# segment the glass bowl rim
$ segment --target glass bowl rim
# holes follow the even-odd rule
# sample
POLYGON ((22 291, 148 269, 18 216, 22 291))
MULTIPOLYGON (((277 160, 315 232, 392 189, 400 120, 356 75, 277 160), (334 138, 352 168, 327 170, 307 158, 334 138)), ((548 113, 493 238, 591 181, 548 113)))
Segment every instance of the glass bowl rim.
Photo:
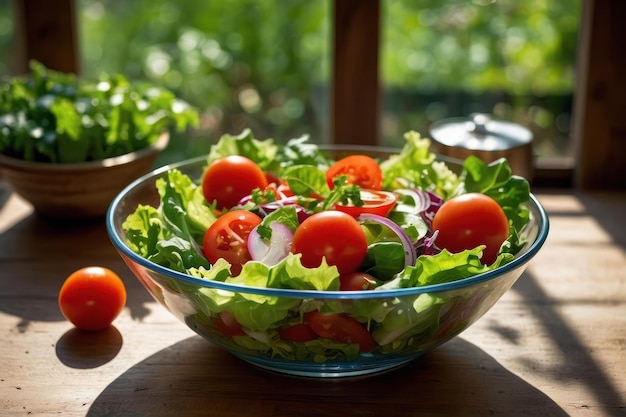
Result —
MULTIPOLYGON (((206 160, 208 155, 202 155, 162 166, 138 178, 125 187, 112 201, 107 211, 105 220, 107 232, 114 246, 121 254, 142 267, 176 280, 180 280, 197 286, 221 290, 267 296, 314 299, 365 299, 398 297, 455 290, 495 279, 524 265, 536 255, 547 239, 549 228, 549 221, 546 211, 534 194, 530 192, 530 204, 535 207, 539 216, 536 220, 538 225, 537 236, 524 253, 508 263, 496 269, 470 277, 445 283, 414 287, 382 290, 340 291, 332 291, 285 289, 248 286, 198 278, 167 268, 142 257, 133 251, 121 240, 116 231, 115 222, 115 213, 117 208, 129 192, 151 178, 159 176, 172 169, 194 165, 206 160)), ((360 149, 382 151, 389 151, 390 148, 359 146, 339 146, 328 148, 334 150, 356 150, 360 149)), ((450 160, 438 156, 436 160, 450 160)))

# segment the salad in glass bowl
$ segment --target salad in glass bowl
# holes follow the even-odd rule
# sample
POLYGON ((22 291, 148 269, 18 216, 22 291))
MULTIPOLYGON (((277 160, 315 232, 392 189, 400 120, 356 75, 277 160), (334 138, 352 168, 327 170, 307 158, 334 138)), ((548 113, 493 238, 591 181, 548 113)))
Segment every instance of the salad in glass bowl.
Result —
POLYGON ((114 245, 131 270, 156 300, 200 335, 246 361, 266 369, 299 376, 351 376, 379 372, 405 364, 462 332, 483 315, 514 284, 548 237, 548 218, 524 178, 513 175, 505 158, 488 164, 473 156, 461 161, 439 159, 430 149, 430 140, 408 131, 403 149, 315 145, 305 135, 278 146, 272 139, 257 140, 248 129, 239 135, 224 135, 207 155, 160 168, 130 184, 112 202, 107 215, 107 229, 114 245))

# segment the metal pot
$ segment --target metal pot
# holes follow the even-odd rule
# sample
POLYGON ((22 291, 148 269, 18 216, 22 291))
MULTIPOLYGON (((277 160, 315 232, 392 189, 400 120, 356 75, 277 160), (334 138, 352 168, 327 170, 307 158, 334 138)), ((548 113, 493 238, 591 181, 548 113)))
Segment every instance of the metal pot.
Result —
POLYGON ((532 146, 533 136, 530 130, 518 124, 494 119, 489 114, 476 113, 467 118, 450 118, 441 120, 432 124, 430 128, 430 135, 433 141, 433 150, 439 154, 460 159, 464 159, 470 155, 476 155, 486 162, 491 162, 504 156, 508 161, 513 173, 531 181, 534 173, 534 158, 532 146))

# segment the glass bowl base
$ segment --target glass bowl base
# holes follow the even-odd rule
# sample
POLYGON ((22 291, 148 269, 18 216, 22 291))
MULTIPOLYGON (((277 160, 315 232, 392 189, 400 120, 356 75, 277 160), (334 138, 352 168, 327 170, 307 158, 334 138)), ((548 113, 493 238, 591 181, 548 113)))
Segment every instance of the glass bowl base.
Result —
POLYGON ((391 371, 406 365, 418 358, 421 354, 407 357, 398 357, 382 361, 378 361, 369 363, 366 361, 354 361, 323 363, 288 361, 279 361, 273 358, 272 360, 233 353, 234 356, 252 365, 267 371, 275 373, 299 377, 316 378, 342 378, 351 377, 370 376, 391 371))

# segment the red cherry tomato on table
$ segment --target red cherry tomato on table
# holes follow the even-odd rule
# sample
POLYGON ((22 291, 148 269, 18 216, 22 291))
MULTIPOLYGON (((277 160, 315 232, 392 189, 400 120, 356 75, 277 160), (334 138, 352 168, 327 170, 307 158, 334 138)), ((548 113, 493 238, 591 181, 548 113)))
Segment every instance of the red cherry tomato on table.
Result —
POLYGON ((340 291, 349 291, 370 290, 376 287, 377 285, 376 279, 371 275, 367 273, 358 271, 347 274, 340 276, 340 291))
POLYGON ((202 184, 202 188, 204 196, 207 202, 212 203, 216 200, 218 209, 231 208, 235 206, 242 198, 248 196, 255 188, 265 189, 268 184, 265 174, 257 164, 248 158, 238 155, 230 155, 215 161, 208 166, 203 175, 202 184))
POLYGON ((107 268, 92 266, 79 269, 67 277, 60 290, 58 297, 58 303, 63 316, 79 329, 91 331, 101 330, 108 327, 119 314, 125 305, 127 296, 124 283, 116 273, 107 268))
POLYGON ((355 206, 348 206, 339 204, 335 204, 335 208, 350 215, 355 218, 364 213, 370 214, 374 214, 382 216, 387 216, 397 201, 397 196, 393 193, 385 191, 375 190, 369 190, 363 189, 359 192, 364 205, 359 207, 355 206))
POLYGON ((217 219, 207 230, 203 238, 203 251, 208 260, 212 263, 216 263, 218 259, 223 258, 232 264, 231 271, 232 275, 238 275, 241 270, 243 264, 251 260, 247 245, 248 235, 263 220, 254 213, 244 210, 235 210, 226 213, 217 219))
POLYGON ((372 158, 365 155, 352 155, 339 160, 332 165, 327 169, 326 177, 327 183, 330 188, 334 188, 333 179, 340 175, 347 175, 347 184, 354 184, 366 189, 380 190, 382 183, 382 174, 379 164, 372 158))
POLYGON ((508 220, 504 212, 497 202, 490 197, 479 193, 468 193, 448 200, 440 207, 433 219, 432 226, 433 230, 439 230, 435 243, 440 249, 446 249, 450 252, 455 253, 474 248, 480 245, 486 245, 481 261, 488 266, 494 262, 502 244, 508 236, 509 230, 508 220))
POLYGON ((343 212, 332 210, 313 214, 301 223, 294 233, 292 244, 292 252, 302 254, 301 261, 304 266, 310 268, 319 267, 324 257, 329 265, 335 265, 341 275, 356 271, 363 261, 365 257, 368 245, 365 233, 355 218, 343 212))
POLYGON ((358 343, 360 352, 368 352, 376 347, 376 342, 364 325, 352 318, 341 314, 332 314, 326 315, 318 311, 314 311, 305 314, 305 319, 313 331, 319 336, 323 338, 348 343, 358 343))

